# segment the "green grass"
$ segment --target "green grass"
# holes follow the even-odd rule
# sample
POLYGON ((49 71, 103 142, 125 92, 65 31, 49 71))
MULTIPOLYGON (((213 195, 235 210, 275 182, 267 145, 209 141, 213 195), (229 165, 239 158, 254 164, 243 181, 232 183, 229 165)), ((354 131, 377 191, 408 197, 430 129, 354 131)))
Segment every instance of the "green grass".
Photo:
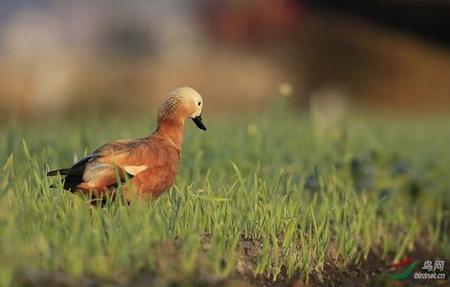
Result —
POLYGON ((174 188, 153 202, 128 206, 115 201, 102 208, 92 208, 80 197, 49 186, 58 181, 44 177, 49 168, 66 167, 104 142, 123 137, 140 137, 153 129, 153 116, 102 120, 98 118, 49 124, 39 123, 26 127, 12 123, 0 129, 0 285, 7 285, 17 281, 20 273, 29 270, 37 272, 61 272, 76 279, 87 276, 115 282, 124 282, 145 273, 157 276, 160 284, 207 278, 212 282, 243 272, 276 280, 281 276, 298 278, 307 282, 312 274, 322 272, 326 260, 340 261, 342 265, 364 261, 372 251, 382 257, 390 254, 398 258, 415 249, 419 240, 425 241, 428 249, 450 255, 449 229, 450 205, 450 123, 448 118, 428 120, 385 119, 352 115, 320 132, 313 118, 275 108, 262 115, 204 117, 209 129, 206 133, 195 129, 191 123, 187 122, 182 162, 174 188), (255 253, 244 257, 244 243, 250 243, 255 253), (337 255, 330 259, 330 249, 337 255))

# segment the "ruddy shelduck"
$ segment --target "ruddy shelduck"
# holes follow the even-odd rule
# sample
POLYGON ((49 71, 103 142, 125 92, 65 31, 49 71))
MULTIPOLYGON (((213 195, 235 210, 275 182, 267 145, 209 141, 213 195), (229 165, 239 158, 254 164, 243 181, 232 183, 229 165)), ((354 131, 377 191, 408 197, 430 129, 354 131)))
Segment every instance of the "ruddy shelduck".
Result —
POLYGON ((123 194, 126 200, 141 199, 145 200, 158 197, 162 193, 171 187, 176 176, 180 160, 184 126, 185 121, 189 116, 199 129, 206 130, 206 126, 203 124, 201 115, 203 103, 201 95, 191 87, 181 87, 170 92, 167 99, 161 106, 158 113, 157 128, 153 133, 146 137, 133 140, 124 139, 111 142, 102 146, 76 163, 71 168, 54 170, 47 173, 48 176, 65 175, 63 188, 67 190, 89 194, 98 199, 103 198, 115 191, 119 185, 123 183, 123 194))

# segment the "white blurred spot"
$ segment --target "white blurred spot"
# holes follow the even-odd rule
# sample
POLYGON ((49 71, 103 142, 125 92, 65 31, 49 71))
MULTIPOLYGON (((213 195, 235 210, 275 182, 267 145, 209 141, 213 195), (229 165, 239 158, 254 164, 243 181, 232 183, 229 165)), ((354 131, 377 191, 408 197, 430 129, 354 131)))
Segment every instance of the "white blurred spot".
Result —
POLYGON ((293 91, 293 90, 292 86, 288 83, 281 83, 279 87, 279 94, 282 96, 288 97, 292 95, 293 91))

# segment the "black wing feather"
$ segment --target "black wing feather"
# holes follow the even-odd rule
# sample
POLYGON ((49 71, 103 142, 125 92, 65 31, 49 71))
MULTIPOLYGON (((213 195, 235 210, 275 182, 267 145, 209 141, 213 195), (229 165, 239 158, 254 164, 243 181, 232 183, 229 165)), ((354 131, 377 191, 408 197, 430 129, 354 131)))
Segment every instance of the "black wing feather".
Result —
POLYGON ((87 163, 93 159, 97 158, 97 154, 91 154, 77 162, 70 168, 54 170, 48 172, 46 176, 55 176, 59 174, 66 176, 63 180, 64 184, 63 188, 72 192, 76 192, 76 186, 83 182, 83 176, 87 163))

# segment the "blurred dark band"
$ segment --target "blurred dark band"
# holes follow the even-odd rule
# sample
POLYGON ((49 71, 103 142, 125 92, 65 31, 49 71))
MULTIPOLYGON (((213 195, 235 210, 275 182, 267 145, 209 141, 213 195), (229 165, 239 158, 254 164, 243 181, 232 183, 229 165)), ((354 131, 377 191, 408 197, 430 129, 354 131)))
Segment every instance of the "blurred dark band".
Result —
POLYGON ((376 23, 419 35, 427 39, 450 47, 450 30, 448 25, 450 17, 450 1, 400 1, 396 0, 386 1, 343 1, 321 0, 304 0, 299 2, 306 3, 309 7, 317 8, 334 12, 351 14, 355 16, 367 18, 376 23))

